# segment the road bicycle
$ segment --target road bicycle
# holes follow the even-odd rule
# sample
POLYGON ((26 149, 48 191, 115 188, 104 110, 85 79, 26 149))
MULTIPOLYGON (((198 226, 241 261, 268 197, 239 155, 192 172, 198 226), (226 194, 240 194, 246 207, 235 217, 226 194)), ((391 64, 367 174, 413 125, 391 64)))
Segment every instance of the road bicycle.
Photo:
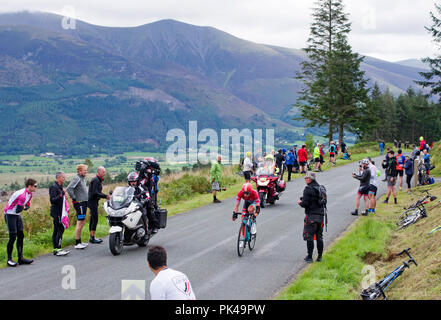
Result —
POLYGON ((407 250, 404 250, 396 256, 402 256, 405 252, 408 256, 409 260, 398 267, 392 272, 387 276, 379 281, 371 285, 369 288, 365 289, 361 292, 361 296, 363 300, 376 300, 382 298, 387 301, 387 298, 385 292, 388 287, 403 273, 406 268, 410 268, 410 264, 413 263, 417 266, 417 262, 414 259, 409 252, 412 249, 408 248, 407 250))
POLYGON ((437 197, 432 195, 426 190, 422 191, 428 194, 413 204, 404 211, 398 218, 397 226, 399 227, 398 230, 404 229, 410 225, 416 223, 420 219, 427 217, 427 213, 426 209, 424 205, 428 203, 437 199, 437 197))
MULTIPOLYGON (((243 213, 242 216, 241 225, 239 231, 237 243, 237 252, 240 258, 243 254, 247 244, 249 249, 251 252, 254 248, 257 234, 256 225, 254 214, 247 213, 243 213)), ((233 214, 239 214, 238 212, 233 214)))

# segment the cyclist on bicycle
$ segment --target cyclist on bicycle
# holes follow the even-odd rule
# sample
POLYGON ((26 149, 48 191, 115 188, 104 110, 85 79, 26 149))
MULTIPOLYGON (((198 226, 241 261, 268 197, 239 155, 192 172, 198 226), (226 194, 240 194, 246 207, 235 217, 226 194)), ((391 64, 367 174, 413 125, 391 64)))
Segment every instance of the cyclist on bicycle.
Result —
POLYGON ((260 201, 258 192, 255 190, 253 190, 251 183, 245 183, 240 191, 237 195, 236 202, 232 219, 234 222, 237 218, 239 205, 242 198, 244 200, 244 204, 242 213, 248 213, 246 212, 252 213, 253 209, 249 207, 255 207, 255 211, 254 215, 256 218, 260 211, 260 201))

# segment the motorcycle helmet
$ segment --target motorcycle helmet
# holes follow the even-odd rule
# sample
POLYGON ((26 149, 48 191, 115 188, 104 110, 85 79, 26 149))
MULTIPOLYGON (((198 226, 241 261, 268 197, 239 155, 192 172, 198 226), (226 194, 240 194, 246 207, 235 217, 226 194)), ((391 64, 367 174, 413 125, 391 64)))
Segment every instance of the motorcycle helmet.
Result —
POLYGON ((157 161, 158 160, 152 157, 147 157, 143 160, 151 162, 155 162, 156 164, 157 161))
POLYGON ((130 186, 131 181, 132 182, 137 182, 138 184, 139 178, 139 174, 136 172, 131 172, 127 177, 127 181, 130 186))

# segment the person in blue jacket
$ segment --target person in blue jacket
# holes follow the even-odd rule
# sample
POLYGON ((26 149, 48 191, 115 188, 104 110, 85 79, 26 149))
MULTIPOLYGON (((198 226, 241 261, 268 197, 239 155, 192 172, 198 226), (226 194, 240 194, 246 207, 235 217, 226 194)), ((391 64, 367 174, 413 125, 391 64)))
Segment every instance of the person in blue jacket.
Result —
POLYGON ((294 164, 294 160, 295 160, 293 152, 293 150, 289 150, 289 151, 285 158, 285 163, 287 168, 288 174, 288 182, 291 181, 292 167, 293 169, 294 164))

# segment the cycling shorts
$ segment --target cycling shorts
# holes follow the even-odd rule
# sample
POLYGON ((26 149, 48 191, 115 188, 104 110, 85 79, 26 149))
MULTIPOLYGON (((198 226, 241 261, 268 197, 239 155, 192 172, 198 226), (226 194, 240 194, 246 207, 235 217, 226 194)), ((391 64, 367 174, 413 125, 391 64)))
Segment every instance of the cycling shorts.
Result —
POLYGON ((84 221, 86 217, 87 208, 88 206, 88 202, 86 201, 82 201, 84 202, 80 202, 74 203, 74 207, 76 211, 77 217, 77 221, 84 221))
POLYGON ((252 204, 255 208, 256 206, 255 201, 250 201, 246 200, 245 199, 243 208, 242 213, 247 213, 248 211, 248 209, 252 204))
POLYGON ((370 187, 360 187, 358 190, 358 195, 368 195, 370 190, 370 187))
POLYGON ((376 196, 377 194, 377 192, 378 188, 376 186, 372 185, 370 185, 369 190, 369 194, 372 195, 376 196))
POLYGON ((404 176, 404 170, 397 170, 399 176, 402 177, 404 176))

